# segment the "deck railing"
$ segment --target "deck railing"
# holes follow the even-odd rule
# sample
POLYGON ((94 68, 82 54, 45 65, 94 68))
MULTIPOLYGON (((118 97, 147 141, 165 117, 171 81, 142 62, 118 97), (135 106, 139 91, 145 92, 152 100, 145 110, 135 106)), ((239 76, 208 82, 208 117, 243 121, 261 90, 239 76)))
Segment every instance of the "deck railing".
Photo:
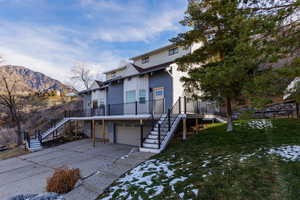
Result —
POLYGON ((158 100, 143 101, 128 103, 113 104, 101 105, 96 108, 82 109, 80 110, 66 111, 66 117, 83 117, 104 116, 125 115, 131 115, 150 114, 157 115, 161 114, 165 112, 165 99, 160 99, 158 100))

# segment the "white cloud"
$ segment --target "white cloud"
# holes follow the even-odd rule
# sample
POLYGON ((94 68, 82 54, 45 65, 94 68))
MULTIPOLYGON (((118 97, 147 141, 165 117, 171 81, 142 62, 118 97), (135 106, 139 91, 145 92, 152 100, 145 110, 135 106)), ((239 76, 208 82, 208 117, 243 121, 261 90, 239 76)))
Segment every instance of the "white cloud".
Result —
MULTIPOLYGON (((107 0, 77 0, 75 4, 67 8, 59 8, 63 11, 74 14, 74 21, 67 21, 59 16, 54 16, 47 13, 53 13, 58 8, 48 2, 44 4, 39 12, 45 12, 44 18, 46 24, 40 24, 36 17, 30 18, 30 17, 17 21, 5 21, 0 19, 0 53, 6 61, 6 64, 22 65, 37 71, 42 72, 54 78, 64 81, 69 77, 70 68, 77 62, 81 62, 88 63, 94 70, 95 75, 100 72, 109 70, 118 66, 121 60, 125 60, 123 56, 119 56, 118 53, 127 54, 127 49, 122 45, 119 46, 115 43, 108 44, 103 42, 149 42, 158 39, 160 35, 166 31, 171 31, 178 32, 180 26, 178 22, 183 16, 185 7, 180 0, 174 0, 171 5, 169 1, 162 1, 151 6, 148 0, 127 1, 107 0), (51 25, 51 23, 59 24, 61 25, 51 25), (48 20, 57 20, 55 21, 46 21, 48 20), (103 49, 106 47, 110 49, 103 49)), ((35 9, 36 1, 32 0, 0 0, 0 4, 4 2, 34 2, 25 9, 35 9)))
POLYGON ((106 10, 121 11, 125 9, 122 5, 112 1, 108 0, 103 0, 99 1, 95 0, 80 0, 82 6, 87 6, 94 9, 99 10, 106 10))
POLYGON ((99 28, 97 32, 94 33, 93 38, 102 40, 110 42, 125 42, 138 41, 142 41, 146 42, 152 39, 161 33, 167 31, 175 31, 179 30, 178 22, 182 15, 182 11, 172 10, 174 11, 169 11, 156 16, 144 21, 140 24, 139 23, 127 25, 122 25, 117 27, 113 27, 109 29, 103 28, 99 28))
POLYGON ((30 24, 12 23, 0 21, 0 53, 4 58, 5 64, 20 65, 25 66, 36 71, 42 72, 54 78, 64 81, 69 77, 68 73, 73 65, 78 61, 87 63, 89 65, 97 67, 96 71, 104 71, 117 65, 120 59, 122 58, 108 51, 103 51, 97 52, 93 49, 89 48, 88 41, 83 41, 79 39, 70 37, 70 35, 80 35, 85 33, 80 33, 60 27, 53 27, 49 26, 45 27, 30 24))
POLYGON ((95 27, 96 31, 92 35, 94 39, 110 42, 135 42, 139 41, 146 42, 153 39, 166 31, 170 31, 177 32, 182 27, 178 22, 183 18, 186 7, 186 3, 182 3, 181 1, 174 0, 170 5, 170 1, 161 1, 152 5, 147 0, 129 1, 96 0, 81 0, 81 5, 86 11, 85 17, 93 21, 99 21, 102 23, 95 27))

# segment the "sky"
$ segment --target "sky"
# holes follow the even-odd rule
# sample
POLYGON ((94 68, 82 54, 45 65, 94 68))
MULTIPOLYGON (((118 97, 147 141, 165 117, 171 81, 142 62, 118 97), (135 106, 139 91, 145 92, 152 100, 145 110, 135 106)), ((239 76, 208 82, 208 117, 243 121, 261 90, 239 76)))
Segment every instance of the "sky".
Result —
POLYGON ((86 63, 92 70, 94 74, 109 70, 118 67, 122 63, 132 57, 167 44, 169 39, 184 31, 184 27, 178 23, 183 18, 187 5, 187 0, 0 0, 0 54, 4 59, 6 64, 18 65, 25 66, 33 70, 38 71, 64 82, 69 80, 71 67, 79 63, 86 63))

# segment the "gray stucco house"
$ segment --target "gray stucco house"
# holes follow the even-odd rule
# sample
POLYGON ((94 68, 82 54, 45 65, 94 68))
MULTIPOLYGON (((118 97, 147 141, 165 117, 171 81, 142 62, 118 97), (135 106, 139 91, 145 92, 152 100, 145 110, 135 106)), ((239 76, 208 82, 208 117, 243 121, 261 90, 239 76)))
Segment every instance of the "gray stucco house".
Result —
POLYGON ((99 81, 95 80, 90 88, 79 93, 83 101, 83 106, 75 111, 70 111, 66 112, 63 118, 55 124, 51 124, 50 128, 42 132, 38 131, 35 138, 31 139, 26 133, 27 148, 33 151, 40 149, 42 143, 56 138, 62 128, 68 123, 74 121, 83 121, 84 129, 84 134, 93 139, 94 145, 96 138, 112 143, 117 143, 138 146, 141 151, 151 152, 156 153, 160 152, 165 148, 175 132, 180 128, 183 139, 186 137, 187 129, 187 119, 195 119, 207 117, 214 118, 206 114, 215 112, 218 108, 214 104, 194 100, 188 96, 185 92, 183 84, 179 79, 186 74, 177 70, 175 59, 190 53, 199 48, 201 44, 194 44, 188 47, 180 47, 173 45, 168 45, 158 49, 130 58, 131 62, 112 70, 105 72, 105 81, 99 81), (209 107, 212 112, 207 112, 209 107))
POLYGON ((112 70, 105 72, 106 81, 95 81, 89 89, 84 91, 80 92, 84 102, 82 115, 79 120, 84 120, 86 136, 104 139, 112 143, 118 143, 139 146, 142 151, 158 152, 162 150, 175 130, 178 128, 178 124, 186 119, 188 115, 194 114, 195 116, 200 113, 201 105, 197 102, 186 99, 183 84, 179 79, 185 74, 177 70, 175 59, 182 56, 190 53, 199 47, 200 44, 195 44, 188 47, 178 47, 174 45, 168 45, 158 49, 130 58, 131 62, 112 70))

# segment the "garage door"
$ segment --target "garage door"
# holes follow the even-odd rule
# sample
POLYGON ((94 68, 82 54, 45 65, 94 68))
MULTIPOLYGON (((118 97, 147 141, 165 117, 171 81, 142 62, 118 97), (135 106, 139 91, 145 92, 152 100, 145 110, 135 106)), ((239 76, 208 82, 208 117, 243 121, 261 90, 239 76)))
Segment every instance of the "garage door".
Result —
POLYGON ((117 124, 116 131, 116 142, 120 144, 125 144, 130 145, 139 146, 140 140, 140 130, 138 127, 134 127, 118 126, 117 124))

